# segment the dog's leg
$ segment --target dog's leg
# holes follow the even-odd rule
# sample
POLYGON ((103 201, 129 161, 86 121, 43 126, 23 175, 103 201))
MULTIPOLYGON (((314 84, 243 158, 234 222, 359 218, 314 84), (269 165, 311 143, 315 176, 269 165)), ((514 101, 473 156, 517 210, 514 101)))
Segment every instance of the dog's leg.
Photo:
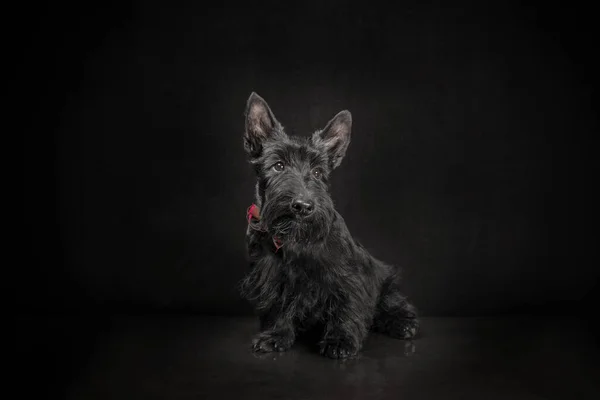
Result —
POLYGON ((348 301, 333 308, 332 314, 326 325, 324 336, 320 343, 320 353, 328 357, 338 359, 342 359, 355 357, 359 352, 368 333, 368 327, 365 321, 361 319, 361 312, 355 312, 359 308, 352 301, 348 301))
POLYGON ((415 307, 406 300, 406 297, 401 294, 397 284, 390 279, 383 286, 373 325, 373 331, 383 333, 395 338, 402 339, 410 339, 417 335, 419 328, 419 324, 415 307))
POLYGON ((260 316, 260 328, 261 332, 253 338, 253 351, 258 352, 282 352, 288 350, 293 345, 296 336, 293 324, 292 319, 288 313, 272 311, 260 316))

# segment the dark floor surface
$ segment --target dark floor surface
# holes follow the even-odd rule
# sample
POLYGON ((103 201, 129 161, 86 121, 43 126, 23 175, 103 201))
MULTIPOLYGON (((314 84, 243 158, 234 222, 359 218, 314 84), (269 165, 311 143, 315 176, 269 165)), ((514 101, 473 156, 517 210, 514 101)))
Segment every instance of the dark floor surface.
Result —
POLYGON ((370 336, 359 359, 341 362, 321 357, 308 339, 298 343, 289 352, 258 357, 250 352, 249 342, 257 327, 255 318, 168 316, 140 317, 63 317, 21 317, 17 324, 21 374, 46 377, 29 383, 20 393, 44 390, 54 398, 85 399, 427 399, 600 399, 600 377, 598 344, 584 321, 564 318, 422 318, 422 336, 410 343, 375 334, 370 336))

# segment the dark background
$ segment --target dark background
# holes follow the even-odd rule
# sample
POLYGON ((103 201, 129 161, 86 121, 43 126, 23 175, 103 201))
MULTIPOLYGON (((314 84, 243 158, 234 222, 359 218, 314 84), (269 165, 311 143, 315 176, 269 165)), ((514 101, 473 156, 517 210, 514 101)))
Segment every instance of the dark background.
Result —
POLYGON ((353 115, 353 138, 346 158, 333 177, 332 194, 351 231, 376 257, 404 268, 405 290, 424 315, 487 315, 513 312, 556 313, 589 312, 592 297, 597 297, 598 268, 593 259, 596 244, 593 147, 598 126, 596 110, 597 74, 595 31, 591 9, 578 5, 537 5, 514 2, 490 5, 485 2, 398 2, 386 7, 368 3, 301 2, 243 3, 226 7, 196 1, 183 4, 143 2, 88 5, 57 3, 8 13, 19 22, 10 36, 18 48, 13 103, 20 107, 20 126, 24 128, 24 220, 26 249, 15 279, 15 309, 31 312, 187 312, 248 315, 251 311, 234 289, 247 268, 244 255, 245 211, 253 199, 254 178, 242 148, 243 110, 251 90, 263 96, 289 132, 304 135, 322 126, 338 111, 349 108, 353 115))

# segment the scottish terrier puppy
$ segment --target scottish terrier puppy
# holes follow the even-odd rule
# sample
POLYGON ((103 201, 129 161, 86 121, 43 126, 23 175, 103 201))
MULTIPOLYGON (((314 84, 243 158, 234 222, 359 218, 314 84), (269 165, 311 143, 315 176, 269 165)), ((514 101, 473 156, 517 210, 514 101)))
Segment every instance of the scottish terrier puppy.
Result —
POLYGON ((399 339, 410 339, 416 335, 418 328, 416 310, 399 291, 399 274, 397 270, 371 256, 363 246, 352 237, 341 215, 336 210, 327 189, 331 171, 340 165, 350 142, 351 130, 351 113, 343 110, 330 120, 325 127, 306 138, 288 136, 263 98, 252 92, 247 102, 244 147, 257 175, 255 202, 248 210, 248 225, 246 239, 250 269, 240 285, 242 295, 253 304, 260 321, 260 332, 253 340, 253 350, 257 352, 286 351, 294 344, 297 334, 311 327, 321 329, 320 353, 326 356, 340 359, 353 357, 358 354, 370 330, 380 332, 399 339))

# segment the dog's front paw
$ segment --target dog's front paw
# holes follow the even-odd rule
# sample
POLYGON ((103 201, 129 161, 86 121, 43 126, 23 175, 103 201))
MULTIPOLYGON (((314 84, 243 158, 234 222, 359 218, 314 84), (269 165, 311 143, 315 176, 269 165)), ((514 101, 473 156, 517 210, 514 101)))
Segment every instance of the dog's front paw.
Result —
POLYGON ((294 341, 294 336, 290 334, 286 333, 270 332, 262 332, 255 337, 252 342, 252 347, 253 351, 266 353, 269 352, 282 352, 288 350, 293 345, 294 341))
POLYGON ((335 359, 344 359, 353 358, 357 356, 359 350, 357 346, 350 341, 346 339, 342 338, 326 338, 321 344, 320 353, 325 356, 335 359))

